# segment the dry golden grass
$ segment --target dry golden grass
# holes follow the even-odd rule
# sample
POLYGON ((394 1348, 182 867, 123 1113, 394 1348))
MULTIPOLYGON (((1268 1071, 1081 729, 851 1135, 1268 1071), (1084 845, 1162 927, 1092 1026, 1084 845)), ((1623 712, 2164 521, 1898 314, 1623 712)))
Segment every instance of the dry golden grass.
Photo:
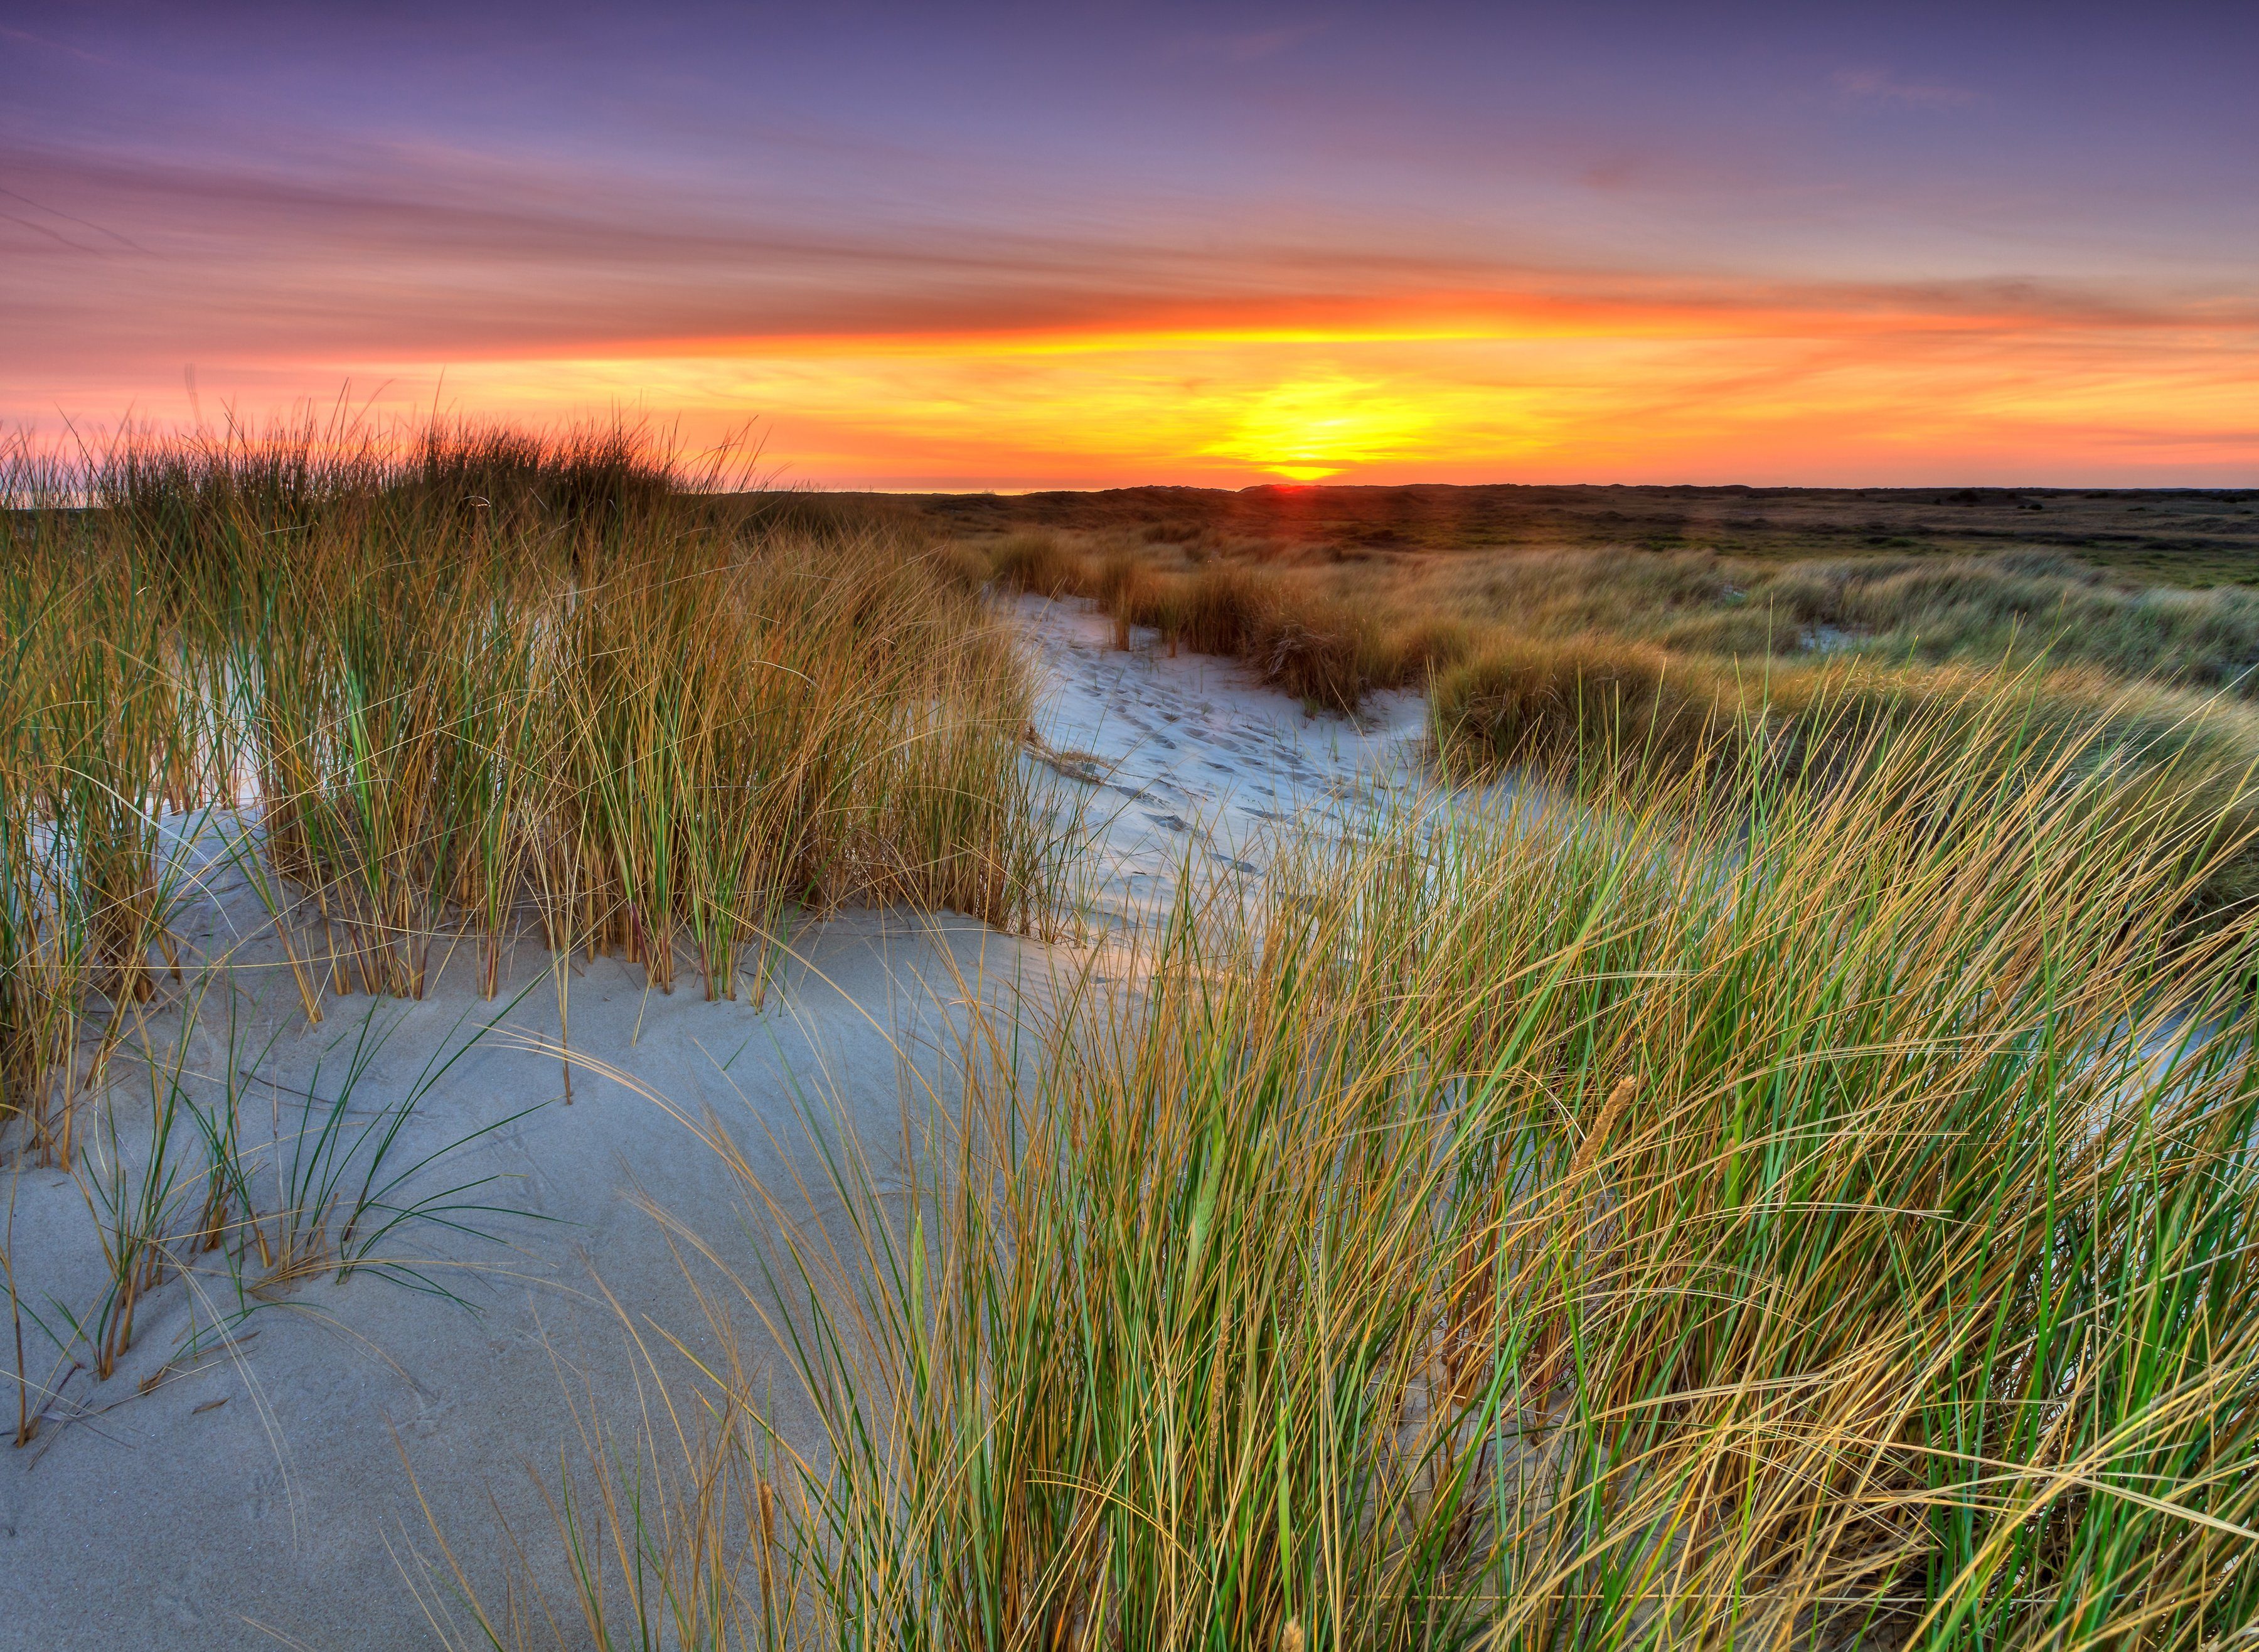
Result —
MULTIPOLYGON (((2163 791, 2236 839, 2259 804, 2259 719, 2229 659, 2259 659, 2259 601, 2241 591, 2127 593, 2060 559, 1883 559, 1740 566, 1712 554, 1600 548, 1380 556, 1340 563, 1273 546, 1023 530, 986 548, 995 579, 1010 587, 1088 599, 1115 619, 1117 646, 1147 627, 1163 645, 1241 659, 1266 681, 1315 707, 1350 712, 1375 689, 1418 688, 1429 693, 1434 745, 1447 776, 1469 780, 1534 765, 1614 785, 1635 770, 1670 781, 1692 774, 1748 798, 1753 765, 1823 780, 1842 770, 1851 740, 1928 715, 1963 716, 2004 696, 2023 707, 2019 737, 1998 758, 2002 768, 2068 754, 2082 766, 2120 773, 2128 799, 2163 791)), ((2199 903, 2213 910, 2259 894, 2259 854, 2217 865, 2199 903)))
POLYGON ((600 429, 552 438, 448 426, 384 440, 350 427, 307 427, 195 443, 132 441, 69 468, 16 454, 0 535, 0 1117, 26 1120, 43 1150, 68 1157, 68 1101, 169 950, 162 817, 254 799, 259 860, 312 1015, 324 993, 422 993, 436 940, 461 935, 480 945, 490 995, 510 938, 532 926, 556 953, 616 951, 670 992, 687 965, 710 996, 762 992, 793 914, 864 901, 956 908, 1011 929, 1046 923, 1058 858, 1017 755, 1030 692, 1011 633, 954 566, 900 528, 757 497, 721 498, 638 432, 600 429))
POLYGON ((465 1188, 398 1196, 400 1127, 453 1058, 435 1058, 411 1090, 350 1119, 346 1099, 385 1032, 374 1005, 363 1015, 341 1093, 282 1140, 246 1143, 233 1049, 218 1097, 182 1078, 190 1028, 230 958, 184 958, 174 929, 203 870, 225 863, 262 901, 309 1021, 347 994, 421 998, 446 955, 467 947, 490 999, 521 936, 544 943, 568 1040, 567 960, 613 952, 666 993, 690 978, 710 997, 762 996, 794 928, 849 901, 957 909, 1010 930, 1049 929, 1065 847, 1020 755, 1030 687, 1016 640, 968 575, 905 523, 766 496, 717 496, 727 456, 687 466, 638 431, 611 427, 543 436, 460 426, 386 434, 335 423, 187 442, 133 439, 64 464, 18 446, 1 474, 0 727, 0 1151, 68 1170, 83 1191, 103 1266, 87 1302, 27 1302, 4 1244, 21 1445, 31 1441, 51 1390, 34 1378, 26 1341, 106 1380, 134 1338, 137 1305, 168 1275, 216 1274, 236 1316, 300 1278, 366 1269, 445 1295, 448 1286, 383 1249, 403 1223, 477 1236, 494 1211, 465 1188), (112 1072, 128 1042, 147 1096, 112 1072), (175 1043, 152 1031, 151 1008, 177 1011, 175 1043))

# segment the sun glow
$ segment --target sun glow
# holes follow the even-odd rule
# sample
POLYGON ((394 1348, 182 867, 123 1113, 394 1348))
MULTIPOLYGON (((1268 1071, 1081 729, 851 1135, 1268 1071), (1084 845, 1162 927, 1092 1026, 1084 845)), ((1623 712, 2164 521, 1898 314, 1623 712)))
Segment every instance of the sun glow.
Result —
POLYGON ((2159 473, 2234 484, 2248 475, 2259 332, 2148 325, 2135 336, 2042 317, 1986 332, 1894 311, 1873 316, 1749 307, 1593 316, 1578 330, 1508 324, 1438 337, 1376 310, 1363 326, 1126 330, 681 339, 559 356, 523 355, 440 364, 398 359, 271 367, 252 388, 204 389, 246 407, 293 379, 310 394, 344 377, 410 414, 442 401, 460 411, 539 421, 621 409, 652 414, 694 443, 751 427, 780 481, 853 487, 1023 489, 1172 482, 1236 488, 1257 481, 1931 481, 2009 473, 2028 481, 2140 482, 2159 473))
POLYGON ((1236 460, 1301 481, 1316 481, 1352 468, 1415 453, 1434 423, 1432 416, 1401 394, 1393 392, 1385 385, 1336 373, 1280 383, 1256 394, 1239 412, 1226 437, 1201 449, 1209 455, 1236 460))

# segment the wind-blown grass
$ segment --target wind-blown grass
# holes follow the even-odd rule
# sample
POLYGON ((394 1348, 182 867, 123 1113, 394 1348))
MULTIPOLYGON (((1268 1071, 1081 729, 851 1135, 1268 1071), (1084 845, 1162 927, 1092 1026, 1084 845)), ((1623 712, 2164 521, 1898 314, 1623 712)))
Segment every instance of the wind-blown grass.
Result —
POLYGON ((103 1258, 94 1303, 23 1298, 6 1250, 21 1443, 38 1428, 24 1328, 106 1379, 133 1339, 136 1306, 159 1282, 225 1257, 235 1307, 321 1271, 366 1271, 445 1292, 421 1264, 394 1254, 402 1232, 480 1226, 490 1215, 474 1186, 427 1189, 430 1158, 405 1156, 400 1137, 436 1070, 360 1126, 345 1111, 375 1045, 364 1036, 341 1086, 289 1143, 254 1152, 239 1139, 236 1078, 209 1102, 157 1053, 150 1017, 172 1012, 182 1051, 199 1003, 232 959, 195 958, 184 988, 178 917, 224 863, 263 901, 308 1021, 335 994, 423 997, 450 953, 467 949, 491 999, 521 938, 543 942, 568 1032, 568 959, 614 951, 671 993, 687 968, 710 998, 765 993, 795 922, 853 901, 953 908, 1023 931, 1050 925, 1065 847, 1019 755, 1030 689, 1015 639, 958 570, 898 529, 722 491, 742 481, 727 453, 688 460, 626 426, 538 434, 455 425, 382 432, 340 420, 196 438, 127 438, 66 459, 20 445, 0 458, 0 1152, 62 1166, 80 1179, 103 1258), (109 1080, 130 1032, 152 1077, 146 1099, 109 1080))
POLYGON ((1889 554, 1783 559, 1616 546, 1501 546, 1432 552, 1360 552, 1344 561, 1264 539, 1154 545, 1122 536, 1028 529, 986 543, 995 577, 1015 588, 1094 598, 1103 609, 1204 652, 1248 653, 1229 633, 1194 643, 1181 621, 1192 594, 1236 585, 1241 607, 1280 616, 1343 651, 1355 665, 1344 702, 1375 688, 1417 685, 1431 669, 1459 664, 1500 640, 1567 644, 1584 639, 1654 646, 1702 663, 1845 653, 1894 665, 2083 666, 2167 688, 2259 697, 2259 595, 2238 585, 2194 590, 2144 584, 2056 552, 1889 554))
MULTIPOLYGON (((935 1647, 2211 1646, 2259 1610, 2259 1269, 2248 1250, 2259 1202, 2245 925, 2190 937, 2172 919, 2227 844, 2172 812, 2097 807, 2103 780, 2062 758, 2007 772, 1976 760, 2013 728, 1916 719, 1826 790, 1767 781, 1754 809, 1721 810, 1701 787, 1607 816, 1416 812, 1356 843, 1299 844, 1264 885, 1190 893, 1122 992, 1090 979, 1053 1009, 975 1022, 922 1173, 897 1197, 830 1137, 812 1173, 848 1214, 765 1251, 705 1236, 738 1289, 716 1295, 701 1399, 635 1447, 598 1440, 559 1510, 577 1560, 575 1601, 547 1605, 607 1645, 935 1647), (818 1418, 817 1442, 769 1430, 778 1382, 818 1418)), ((474 1627, 499 1645, 547 1639, 522 1594, 474 1627)), ((720 1137, 766 1232, 789 1210, 720 1137)))
POLYGON ((1771 787, 1836 786, 1875 758, 1874 744, 1920 730, 1916 749, 1933 749, 1941 728, 1958 730, 1952 750, 1965 782, 1986 775, 2013 783, 2041 770, 2088 780, 2087 806, 2128 819, 2161 820, 2228 848, 2206 860, 2206 877, 2187 893, 2191 917, 2241 909, 2259 890, 2259 716, 2228 700, 2116 682, 2091 670, 1890 668, 1856 662, 1727 668, 1651 646, 1585 638, 1567 642, 1506 641, 1434 678, 1429 701, 1432 735, 1443 771, 1459 779, 1486 779, 1529 766, 1550 770, 1587 794, 1696 783, 1734 808, 1762 808, 1771 787))
POLYGON ((156 846, 166 812, 254 802, 257 831, 244 836, 315 1015, 321 990, 421 995, 438 936, 475 936, 490 996, 510 938, 536 922, 554 952, 617 951, 670 992, 686 959, 711 997, 763 992, 793 911, 868 900, 959 908, 1008 929, 1047 922, 1058 852, 1018 760, 1028 684, 1009 632, 951 568, 897 532, 849 522, 801 522, 756 497, 718 495, 727 457, 687 466, 633 429, 573 431, 551 438, 443 424, 405 435, 315 424, 199 440, 128 439, 68 466, 16 452, 0 535, 0 1117, 25 1119, 46 1152, 68 1157, 67 1096, 83 1084, 78 1029, 151 991, 152 952, 171 954, 156 846))

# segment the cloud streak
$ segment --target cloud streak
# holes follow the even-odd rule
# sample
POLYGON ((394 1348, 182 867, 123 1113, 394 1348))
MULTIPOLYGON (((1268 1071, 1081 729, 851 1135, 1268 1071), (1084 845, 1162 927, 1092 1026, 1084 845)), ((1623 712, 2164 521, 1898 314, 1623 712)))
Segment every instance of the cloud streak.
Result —
POLYGON ((1076 332, 1475 337, 1558 330, 1850 332, 1951 330, 2244 330, 2259 319, 2259 296, 2233 288, 2134 289, 2024 276, 1913 281, 1801 281, 1507 262, 1445 252, 1376 252, 1355 231, 1336 244, 1258 236, 1171 239, 1165 226, 1124 222, 1071 234, 946 223, 867 228, 794 219, 790 201, 726 216, 712 203, 469 159, 370 155, 321 174, 19 149, 0 152, 0 167, 20 182, 4 292, 18 317, 35 317, 61 351, 131 355, 170 333, 258 356, 311 357, 346 348, 417 354, 695 346, 726 340, 958 342, 982 334, 1069 347, 1076 332), (80 209, 36 219, 32 191, 80 209))
POLYGON ((1950 84, 1901 79, 1883 68, 1869 67, 1838 70, 1831 79, 1838 97, 1850 103, 1878 103, 1935 109, 1962 109, 1978 102, 1978 94, 1965 88, 1950 84))

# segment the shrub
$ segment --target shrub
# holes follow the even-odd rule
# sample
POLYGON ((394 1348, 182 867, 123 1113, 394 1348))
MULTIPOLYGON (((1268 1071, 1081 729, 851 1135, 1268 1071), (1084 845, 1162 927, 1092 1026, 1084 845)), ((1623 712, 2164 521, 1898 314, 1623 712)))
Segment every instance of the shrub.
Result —
POLYGON ((1053 533, 1044 530, 1029 530, 1006 536, 989 551, 994 580, 1005 588, 1054 599, 1085 594, 1089 581, 1084 559, 1053 533))
POLYGON ((1485 773, 1515 765, 1573 768, 1596 759, 1604 766, 1657 765, 1681 772, 1712 761, 1730 722, 1709 675, 1690 662, 1672 660, 1662 649, 1587 637, 1556 642, 1521 638, 1495 640, 1472 659, 1437 673, 1432 690, 1432 721, 1436 742, 1446 763, 1464 773, 1485 773))

